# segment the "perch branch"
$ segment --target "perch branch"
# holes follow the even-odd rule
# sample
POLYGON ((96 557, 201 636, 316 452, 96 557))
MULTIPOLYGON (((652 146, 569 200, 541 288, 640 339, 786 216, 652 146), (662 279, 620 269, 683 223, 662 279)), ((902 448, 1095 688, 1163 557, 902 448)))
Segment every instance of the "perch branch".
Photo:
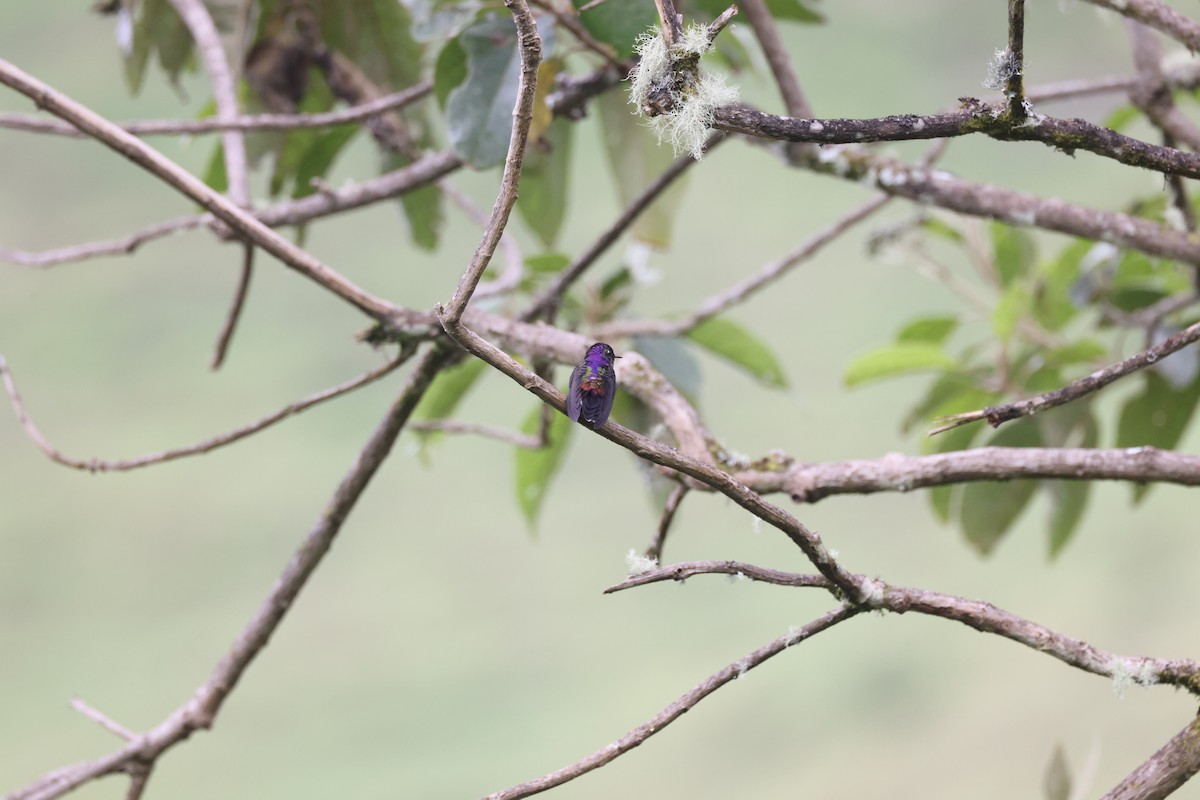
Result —
POLYGON ((739 678, 747 672, 791 647, 856 615, 861 610, 844 604, 809 623, 782 636, 713 674, 644 723, 623 736, 579 761, 535 779, 487 796, 484 800, 515 800, 537 794, 570 781, 607 764, 641 744, 673 722, 719 688, 739 678))
POLYGON ((1200 771, 1200 717, 1196 717, 1152 756, 1103 797, 1102 800, 1160 800, 1169 796, 1200 771))
POLYGON ((509 216, 516 202, 518 186, 532 117, 538 67, 542 58, 541 41, 536 24, 525 0, 505 0, 517 27, 521 70, 513 116, 513 123, 499 191, 487 226, 469 265, 442 314, 444 324, 457 325, 483 273, 491 259, 506 227, 509 216))
POLYGON ((1023 400, 948 417, 945 424, 931 431, 930 435, 941 433, 985 418, 992 427, 997 427, 1005 422, 1022 417, 1031 416, 1045 410, 1066 404, 1094 392, 1123 377, 1152 365, 1161 359, 1191 344, 1200 339, 1200 323, 1196 323, 1152 347, 1070 383, 1064 387, 1023 400))
POLYGON ((48 458, 64 466, 88 472, 120 472, 158 464, 184 457, 206 453, 243 439, 287 418, 300 413, 318 404, 349 393, 381 378, 395 370, 412 356, 411 350, 403 350, 396 359, 351 381, 330 388, 291 404, 262 419, 216 437, 191 445, 123 460, 79 459, 64 455, 47 440, 29 417, 5 359, 0 355, 0 373, 14 411, 27 436, 48 458))

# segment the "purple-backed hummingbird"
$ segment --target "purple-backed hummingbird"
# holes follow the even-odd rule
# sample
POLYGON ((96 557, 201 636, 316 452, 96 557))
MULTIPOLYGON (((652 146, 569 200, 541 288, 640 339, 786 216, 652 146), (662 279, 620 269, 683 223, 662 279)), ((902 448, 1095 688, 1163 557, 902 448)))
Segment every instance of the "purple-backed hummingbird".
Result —
POLYGON ((608 419, 612 408, 617 386, 614 361, 617 357, 609 344, 598 342, 589 347, 583 361, 572 372, 566 399, 567 414, 570 419, 593 429, 603 426, 608 419))

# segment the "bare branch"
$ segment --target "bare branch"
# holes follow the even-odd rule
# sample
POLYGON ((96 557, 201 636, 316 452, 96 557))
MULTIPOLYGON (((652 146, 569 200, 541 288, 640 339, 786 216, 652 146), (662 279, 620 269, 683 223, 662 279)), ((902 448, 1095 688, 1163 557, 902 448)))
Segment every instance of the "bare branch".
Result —
POLYGON ((800 118, 813 118, 814 112, 800 84, 786 46, 783 41, 774 19, 763 0, 741 0, 740 5, 762 49, 789 116, 800 118))
MULTIPOLYGON (((235 80, 220 40, 219 34, 211 16, 201 0, 170 0, 172 6, 186 25, 200 52, 210 78, 218 119, 227 122, 240 117, 235 80)), ((230 199, 239 206, 249 207, 250 198, 247 159, 244 132, 235 130, 228 130, 222 133, 223 152, 229 189, 230 199)))
POLYGON ((484 800, 513 800, 530 796, 563 784, 605 765, 644 742, 694 707, 707 696, 726 684, 738 679, 747 672, 789 648, 856 615, 860 610, 848 605, 843 605, 807 624, 791 631, 715 673, 641 725, 623 736, 581 760, 541 777, 487 796, 484 800))
POLYGON ((516 200, 522 165, 532 118, 533 103, 536 89, 538 67, 542 58, 541 41, 536 24, 525 0, 505 0, 505 5, 510 9, 517 28, 521 67, 516 103, 513 112, 513 124, 499 192, 488 224, 480 243, 448 304, 440 315, 443 325, 455 326, 459 323, 469 301, 498 244, 516 200))
POLYGON ((1102 800, 1160 800, 1167 797, 1200 771, 1200 716, 1190 721, 1187 725, 1152 756, 1103 797, 1102 800))
MULTIPOLYGON (((980 632, 998 635, 1050 656, 1072 667, 1122 683, 1134 683, 1140 685, 1164 684, 1184 689, 1194 695, 1200 695, 1200 662, 1186 659, 1154 659, 1137 656, 1123 656, 1101 650, 1084 641, 1069 637, 985 602, 921 589, 895 586, 877 580, 870 582, 870 595, 866 604, 868 608, 901 614, 913 612, 959 622, 980 632)), ((737 562, 703 561, 679 563, 647 571, 609 588, 607 593, 656 582, 685 579, 698 574, 730 574, 778 585, 798 587, 829 587, 820 576, 783 573, 737 562)))
POLYGON ((957 427, 984 419, 994 428, 1005 422, 1022 417, 1031 416, 1045 410, 1066 404, 1092 393, 1123 377, 1152 365, 1161 359, 1200 339, 1200 323, 1196 323, 1152 347, 1070 383, 1063 388, 1038 395, 1033 398, 947 417, 947 423, 931 431, 931 436, 957 427))
POLYGON ((222 366, 246 300, 251 282, 253 271, 253 264, 255 249, 247 243, 243 248, 243 258, 238 282, 232 302, 224 323, 219 333, 213 356, 209 368, 215 371, 222 366))
POLYGON ((1200 456, 1146 447, 1124 449, 979 447, 973 449, 922 456, 910 456, 894 453, 872 460, 854 460, 806 464, 787 462, 763 469, 751 468, 734 473, 734 478, 761 493, 786 492, 797 503, 815 503, 827 497, 846 494, 870 494, 884 492, 910 492, 918 489, 980 481, 1003 481, 1020 479, 1115 480, 1142 483, 1168 483, 1186 486, 1200 486, 1200 456))
POLYGON ((1024 40, 1024 0, 1008 0, 1008 41, 1007 56, 1009 63, 1009 73, 1005 81, 1004 92, 1007 98, 1009 115, 1015 121, 1023 121, 1027 116, 1025 104, 1023 76, 1024 70, 1023 44, 1024 40))
POLYGON ((660 21, 660 27, 664 41, 669 48, 681 41, 683 36, 682 15, 676 11, 673 0, 655 0, 656 7, 660 21))
MULTIPOLYGON (((616 219, 584 250, 541 291, 519 317, 520 321, 529 322, 549 313, 555 308, 567 290, 620 236, 640 215, 643 211, 696 162, 689 153, 675 159, 669 167, 635 197, 616 219)), ((703 145, 704 152, 709 152, 726 138, 724 134, 715 134, 703 145)))
POLYGON ((809 237, 796 248, 782 257, 765 265, 759 272, 701 303, 696 310, 680 320, 669 322, 662 321, 616 320, 599 326, 595 332, 600 339, 634 335, 679 336, 701 323, 743 302, 759 290, 777 280, 797 265, 808 260, 855 225, 866 219, 892 199, 887 194, 874 198, 836 220, 824 229, 809 237))
MULTIPOLYGON (((373 204, 381 200, 395 197, 429 184, 462 167, 463 161, 450 150, 431 154, 409 165, 358 184, 316 193, 300 199, 285 201, 250 212, 260 221, 272 227, 296 225, 373 204)), ((38 252, 19 251, 0 248, 0 259, 33 268, 45 268, 94 257, 132 253, 144 243, 175 233, 197 228, 213 223, 213 214, 203 214, 178 218, 157 224, 133 235, 116 240, 78 245, 38 252)))
POLYGON ((66 467, 91 472, 114 472, 127 471, 190 456, 209 452, 257 433, 274 424, 328 400, 350 393, 391 373, 411 357, 412 350, 402 350, 397 358, 346 383, 327 389, 284 407, 276 412, 255 422, 213 438, 191 445, 123 460, 77 459, 64 455, 47 440, 29 417, 5 359, 0 355, 0 373, 16 416, 30 439, 50 459, 66 467))
MULTIPOLYGON (((118 123, 119 127, 136 136, 165 135, 203 135, 233 130, 246 132, 255 131, 285 131, 329 127, 363 120, 389 110, 401 108, 425 97, 432 91, 432 82, 424 81, 402 91, 388 94, 375 100, 337 111, 306 114, 265 114, 241 116, 229 120, 214 118, 193 121, 171 120, 149 120, 118 123)), ((77 138, 88 138, 86 134, 69 124, 28 114, 0 113, 0 128, 77 138)))
POLYGON ((1174 9, 1156 0, 1085 0, 1092 4, 1112 10, 1157 30, 1182 43, 1193 52, 1200 51, 1200 24, 1184 16, 1174 9))
POLYGON ((678 509, 689 488, 686 484, 681 483, 674 487, 666 502, 657 527, 655 536, 644 554, 646 558, 656 562, 660 561, 665 540, 678 509))
POLYGON ((545 442, 539 437, 529 435, 491 425, 450 420, 422 420, 410 423, 409 428, 414 431, 474 435, 493 439, 526 449, 535 450, 545 446, 545 442))
POLYGON ((91 780, 128 769, 146 768, 165 752, 198 730, 210 729, 224 701, 252 661, 264 647, 327 552, 355 504, 387 456, 411 413, 438 372, 454 354, 447 348, 433 348, 420 360, 402 391, 370 437, 313 528, 304 539, 262 605, 194 695, 156 727, 105 757, 60 768, 7 796, 4 800, 53 800, 91 780))
POLYGON ((70 703, 72 708, 84 716, 93 721, 111 733, 127 741, 131 741, 136 738, 136 734, 113 720, 106 715, 92 707, 80 698, 72 698, 70 703))
POLYGON ((294 269, 374 318, 384 320, 391 318, 398 309, 391 304, 369 294, 301 248, 276 233, 245 210, 208 186, 157 151, 83 106, 22 71, 4 59, 0 59, 0 82, 32 99, 37 105, 66 120, 200 204, 220 220, 294 269))
POLYGON ((860 144, 872 142, 947 138, 979 133, 1001 141, 1038 141, 1069 154, 1077 150, 1085 150, 1124 164, 1191 178, 1200 178, 1200 155, 1148 143, 1080 119, 1067 120, 1036 114, 1015 121, 1005 113, 1007 109, 966 97, 964 110, 934 115, 900 115, 869 119, 796 119, 767 114, 739 105, 724 106, 715 111, 714 127, 735 133, 790 142, 809 142, 823 144, 860 144))

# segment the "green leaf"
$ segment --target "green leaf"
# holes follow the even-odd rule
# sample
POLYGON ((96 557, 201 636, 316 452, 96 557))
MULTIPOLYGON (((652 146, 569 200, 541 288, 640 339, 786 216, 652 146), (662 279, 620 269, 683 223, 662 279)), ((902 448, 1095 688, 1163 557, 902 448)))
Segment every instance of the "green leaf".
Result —
POLYGON ((328 172, 337 156, 359 130, 358 125, 342 125, 323 131, 317 132, 300 155, 296 167, 292 194, 292 198, 301 198, 313 194, 316 190, 311 183, 314 178, 323 178, 328 172))
POLYGON ((882 378, 921 372, 936 371, 941 372, 955 370, 957 365, 954 359, 944 351, 940 345, 917 342, 906 342, 883 346, 855 358, 846 369, 843 379, 847 386, 855 386, 865 382, 882 378))
POLYGON ((1055 366, 1063 366, 1082 363, 1087 364, 1093 363, 1107 355, 1109 349, 1097 340, 1088 338, 1045 351, 1041 354, 1047 364, 1055 366))
MULTIPOLYGON (((1048 555, 1050 559, 1055 559, 1074 535, 1083 516, 1090 493, 1092 482, 1084 480, 1073 481, 1057 480, 1044 482, 1051 501, 1051 510, 1048 533, 1048 555)), ((1081 427, 1083 431, 1082 439, 1079 446, 1086 448, 1095 448, 1099 438, 1099 428, 1095 418, 1089 408, 1075 427, 1081 427)), ((1056 446, 1063 446, 1057 442, 1049 442, 1056 446)))
POLYGON ((809 24, 823 23, 824 19, 822 15, 808 7, 812 2, 806 3, 796 0, 767 0, 766 4, 772 15, 778 20, 809 24))
MULTIPOLYGON (((442 202, 442 190, 435 182, 400 194, 398 201, 407 223, 411 241, 423 250, 431 251, 437 247, 445 220, 442 202)), ((413 162, 406 155, 390 152, 383 155, 381 172, 385 173, 402 168, 413 162)))
POLYGON ((645 356, 658 371, 676 388, 694 403, 701 393, 703 380, 701 368, 693 354, 676 338, 645 336, 634 336, 632 343, 635 350, 645 356))
POLYGON ((412 36, 413 22, 405 4, 394 0, 318 0, 316 12, 322 43, 331 49, 340 51, 349 57, 375 85, 386 91, 407 87, 417 82, 421 76, 422 49, 412 36))
MULTIPOLYGON (((1143 389, 1124 404, 1119 417, 1116 447, 1121 448, 1151 446, 1166 450, 1174 449, 1181 439, 1196 409, 1197 401, 1200 397, 1200 379, 1181 390, 1174 389, 1167 380, 1155 372, 1143 370, 1143 389)), ((1151 484, 1133 484, 1134 502, 1141 501, 1149 490, 1151 484)))
MULTIPOLYGON (((1015 480, 1006 482, 976 482, 965 485, 960 512, 960 522, 966 541, 982 555, 988 555, 1008 531, 1032 498, 1039 482, 1030 480, 1015 480)), ((1035 447, 1043 444, 1038 425, 1019 421, 999 430, 988 442, 988 446, 1017 447, 1035 447)))
POLYGON ((1032 311, 1038 323, 1050 331, 1058 331, 1079 314, 1080 306, 1074 293, 1080 278, 1080 262, 1094 243, 1083 240, 1077 240, 1060 251, 1057 257, 1039 266, 1040 273, 1034 292, 1032 311))
POLYGON ((1023 284, 1015 283, 1008 286, 993 311, 992 316, 992 326, 997 338, 1004 343, 1010 341, 1021 319, 1030 312, 1032 301, 1029 291, 1023 284))
POLYGON ((1118 108, 1109 115, 1104 125, 1114 131, 1121 131, 1129 126, 1133 122, 1142 116, 1142 112, 1135 106, 1131 105, 1125 105, 1118 108))
POLYGON ((144 80, 146 66, 151 53, 157 53, 159 61, 166 71, 172 83, 177 83, 180 72, 191 63, 192 39, 185 25, 167 0, 143 0, 133 12, 127 12, 124 8, 118 13, 136 13, 137 17, 132 26, 132 35, 128 50, 124 52, 125 77, 128 88, 134 95, 139 92, 144 80))
POLYGON ((472 358, 439 373, 414 410, 414 418, 428 420, 444 419, 454 413, 460 403, 485 370, 486 364, 478 359, 472 358))
POLYGON ((563 253, 554 252, 525 257, 525 263, 531 272, 541 274, 556 274, 562 271, 570 262, 570 258, 563 253))
POLYGON ((439 52, 434 69, 434 93, 440 108, 445 109, 450 92, 466 80, 468 74, 467 61, 467 52, 457 36, 448 40, 439 52))
POLYGON ((531 142, 525 156, 517 205, 517 209, 524 221, 548 249, 554 246, 564 220, 569 192, 572 134, 575 126, 567 119, 556 119, 539 141, 531 142))
POLYGON ((931 316, 914 320, 903 327, 897 335, 897 342, 918 342, 942 345, 958 326, 958 318, 953 316, 931 316))
POLYGON ((1001 287, 1008 287, 1016 278, 1026 274, 1033 268, 1036 254, 1032 236, 1024 229, 993 221, 989 226, 992 243, 994 264, 1001 287))
POLYGON ((742 368, 766 386, 774 388, 786 387, 786 378, 780 365, 768 347, 743 327, 727 318, 718 316, 709 319, 687 332, 687 337, 700 346, 742 368))
MULTIPOLYGON (((521 68, 515 24, 508 15, 489 14, 481 21, 465 29, 458 37, 467 57, 467 78, 448 93, 445 110, 447 136, 455 151, 465 160, 481 170, 504 163, 512 128, 512 115, 516 100, 521 68)), ((543 50, 549 51, 553 48, 552 24, 539 24, 543 50)))
POLYGON ((228 181, 225 162, 223 144, 218 140, 202 174, 202 181, 215 191, 223 193, 228 189, 228 181))
MULTIPOLYGON (((536 530, 536 522, 548 487, 560 465, 570 438, 575 426, 565 415, 552 411, 546 447, 537 450, 515 448, 516 488, 518 502, 532 532, 536 530)), ((540 426, 543 406, 538 405, 526 419, 520 429, 527 434, 536 435, 540 426)))
POLYGON ((938 520, 944 524, 949 521, 953 508, 954 501, 958 499, 963 487, 959 485, 941 485, 930 488, 929 497, 932 510, 938 520))
MULTIPOLYGON (((606 92, 594 101, 598 110, 606 153, 622 207, 627 206, 674 161, 671 148, 659 145, 655 136, 641 120, 632 114, 624 92, 606 92)), ((634 222, 631 231, 633 238, 661 251, 669 247, 673 223, 682 199, 688 178, 686 174, 673 182, 634 222)))
POLYGON ((966 241, 963 233, 937 217, 929 216, 920 221, 920 227, 927 232, 947 241, 957 244, 962 244, 966 241))
MULTIPOLYGON (((613 47, 619 58, 628 59, 633 55, 636 38, 658 24, 654 4, 638 0, 606 0, 605 2, 579 15, 579 19, 583 26, 594 38, 613 47)), ((574 0, 576 8, 585 4, 588 0, 574 0)))

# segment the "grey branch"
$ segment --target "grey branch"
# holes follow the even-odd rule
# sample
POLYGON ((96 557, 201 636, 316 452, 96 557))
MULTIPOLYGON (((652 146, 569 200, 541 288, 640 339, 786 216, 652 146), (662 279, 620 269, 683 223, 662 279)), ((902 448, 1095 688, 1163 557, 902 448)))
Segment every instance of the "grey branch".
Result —
POLYGON ((1167 797, 1200 771, 1200 717, 1196 717, 1152 756, 1103 797, 1102 800, 1160 800, 1167 797))
MULTIPOLYGON (((866 608, 902 614, 912 612, 959 622, 980 632, 997 635, 1048 655, 1072 667, 1113 680, 1117 684, 1132 683, 1145 686, 1155 684, 1172 685, 1200 697, 1200 662, 1187 659, 1156 659, 1137 656, 1124 656, 1101 650, 1084 641, 1067 636, 985 602, 921 589, 896 586, 877 580, 870 580, 866 608)), ((606 590, 610 593, 661 581, 679 581, 700 574, 728 574, 783 586, 830 588, 822 576, 784 573, 737 562, 705 561, 675 564, 646 571, 606 590)))
POLYGON ((1200 456, 1148 447, 1122 449, 982 447, 924 456, 889 454, 877 459, 804 464, 785 461, 767 469, 749 469, 733 473, 736 479, 762 493, 785 492, 797 503, 814 503, 829 496, 849 494, 861 495, 885 492, 908 492, 924 488, 980 481, 1003 481, 1021 479, 1106 480, 1200 486, 1200 456))
POLYGON ((80 459, 64 455, 46 439, 30 418, 4 357, 0 355, 0 373, 14 411, 27 436, 48 458, 66 467, 95 473, 128 471, 185 457, 207 453, 245 438, 323 402, 348 394, 391 373, 411 356, 411 351, 402 351, 397 358, 346 383, 330 388, 291 404, 264 418, 216 437, 192 445, 122 460, 80 459))
POLYGON ((848 605, 843 605, 807 624, 791 631, 713 674, 641 725, 592 754, 574 763, 535 779, 489 795, 484 800, 515 800, 533 795, 563 784, 607 764, 641 744, 673 722, 719 688, 739 678, 747 672, 771 658, 825 630, 856 615, 860 610, 848 605))
POLYGON ((348 515, 391 450, 396 439, 424 392, 452 354, 444 348, 433 348, 421 359, 402 391, 367 442, 332 497, 328 505, 293 556, 262 605, 194 695, 157 726, 107 756, 61 768, 6 796, 3 800, 52 800, 96 778, 153 764, 163 753, 195 732, 211 728, 225 700, 255 657, 260 653, 331 546, 348 515))
POLYGON ((985 419, 994 427, 1011 420, 1036 414, 1048 409, 1066 404, 1096 391, 1121 378, 1152 365, 1160 360, 1200 339, 1200 323, 1196 323, 1154 346, 1075 381, 1062 388, 1020 401, 947 417, 947 423, 929 433, 933 435, 973 422, 985 419))

